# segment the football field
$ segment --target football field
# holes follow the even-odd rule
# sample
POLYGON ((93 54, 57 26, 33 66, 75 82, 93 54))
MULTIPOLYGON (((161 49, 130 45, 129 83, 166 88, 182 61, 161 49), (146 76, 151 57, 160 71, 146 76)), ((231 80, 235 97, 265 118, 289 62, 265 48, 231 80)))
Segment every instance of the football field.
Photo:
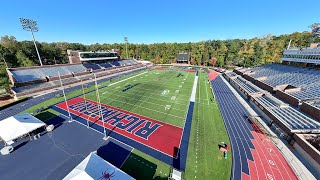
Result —
MULTIPOLYGON (((121 169, 137 179, 160 179, 168 177, 173 165, 167 161, 172 161, 179 150, 182 140, 183 134, 187 133, 191 136, 187 140, 187 154, 185 153, 184 158, 186 158, 184 179, 209 179, 213 177, 219 177, 219 179, 230 179, 232 157, 230 152, 227 159, 223 159, 222 155, 217 146, 221 142, 230 143, 217 105, 212 93, 206 72, 198 71, 198 82, 194 85, 196 72, 189 72, 185 71, 180 68, 169 68, 164 70, 148 69, 118 78, 104 81, 98 84, 98 91, 93 85, 67 94, 68 103, 68 107, 72 115, 83 120, 82 124, 87 125, 103 133, 103 126, 107 130, 107 134, 135 148, 122 164, 121 169), (193 91, 196 92, 192 116, 188 132, 185 131, 188 108, 190 111, 190 99, 193 91), (160 157, 159 153, 165 155, 160 157), (101 104, 99 108, 99 99, 101 104)), ((40 107, 53 105, 57 108, 45 110, 51 113, 51 115, 61 113, 67 115, 67 107, 62 97, 55 98, 33 107, 24 112, 31 112, 40 107), (56 112, 58 107, 61 111, 56 112)), ((46 121, 46 117, 38 116, 40 118, 46 121)))
MULTIPOLYGON (((175 69, 171 70, 152 70, 143 72, 138 74, 132 78, 121 81, 111 82, 107 87, 99 89, 100 99, 101 103, 105 104, 148 117, 183 128, 190 99, 195 73, 184 72, 175 69)), ((86 98, 95 101, 97 101, 96 91, 86 94, 86 98)))

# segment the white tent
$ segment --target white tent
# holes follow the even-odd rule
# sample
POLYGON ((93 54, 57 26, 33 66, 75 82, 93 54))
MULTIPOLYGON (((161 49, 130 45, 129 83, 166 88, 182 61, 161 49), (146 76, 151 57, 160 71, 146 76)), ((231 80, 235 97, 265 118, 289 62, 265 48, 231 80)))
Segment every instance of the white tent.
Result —
POLYGON ((29 114, 21 114, 13 116, 12 116, 6 119, 0 121, 0 136, 7 144, 11 144, 12 140, 16 139, 33 131, 37 129, 46 125, 45 123, 44 123, 40 120, 29 114))
POLYGON ((134 180, 134 178, 133 178, 127 174, 111 164, 103 159, 93 152, 92 152, 77 166, 63 179, 66 180, 85 180, 102 179, 123 180, 134 180))

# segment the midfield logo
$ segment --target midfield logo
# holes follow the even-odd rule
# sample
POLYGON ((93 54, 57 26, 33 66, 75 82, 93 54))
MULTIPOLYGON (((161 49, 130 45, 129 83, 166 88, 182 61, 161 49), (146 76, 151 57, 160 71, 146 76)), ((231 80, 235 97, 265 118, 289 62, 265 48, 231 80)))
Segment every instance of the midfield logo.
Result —
MULTIPOLYGON (((158 128, 162 126, 162 125, 157 123, 146 120, 140 118, 122 111, 111 108, 105 107, 106 106, 101 106, 102 116, 103 114, 103 120, 105 123, 105 125, 109 125, 117 128, 127 132, 144 139, 147 140, 158 128)), ((84 114, 90 118, 96 118, 100 121, 102 121, 102 117, 100 117, 100 112, 99 105, 95 103, 89 102, 84 102, 82 101, 75 104, 70 105, 69 108, 80 113, 84 114)))

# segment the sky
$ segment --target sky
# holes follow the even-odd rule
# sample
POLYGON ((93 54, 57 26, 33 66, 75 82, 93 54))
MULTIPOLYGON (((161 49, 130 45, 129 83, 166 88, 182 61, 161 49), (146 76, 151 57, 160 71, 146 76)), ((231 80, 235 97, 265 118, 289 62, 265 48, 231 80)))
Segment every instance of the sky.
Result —
POLYGON ((31 33, 23 30, 19 21, 19 17, 29 18, 38 21, 39 32, 35 33, 36 40, 43 42, 76 42, 85 44, 104 43, 122 43, 125 36, 128 37, 129 43, 143 43, 145 44, 167 42, 196 42, 206 40, 224 40, 226 39, 262 37, 270 33, 274 35, 288 34, 294 32, 310 31, 309 25, 316 22, 320 22, 320 16, 319 12, 320 0, 182 0, 86 0, 8 0, 0 2, 0 36, 8 35, 16 37, 18 41, 25 40, 31 40, 31 33))

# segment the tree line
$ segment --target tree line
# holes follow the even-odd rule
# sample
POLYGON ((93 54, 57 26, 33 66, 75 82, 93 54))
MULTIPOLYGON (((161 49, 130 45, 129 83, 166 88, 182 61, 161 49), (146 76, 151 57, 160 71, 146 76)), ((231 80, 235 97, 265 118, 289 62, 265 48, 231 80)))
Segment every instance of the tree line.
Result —
MULTIPOLYGON (((139 58, 151 61, 160 64, 168 64, 176 61, 177 52, 190 52, 190 63, 194 65, 200 65, 209 66, 213 65, 221 67, 232 66, 253 66, 276 62, 280 62, 283 51, 292 39, 291 46, 298 47, 308 47, 313 42, 319 42, 319 36, 315 36, 315 32, 296 32, 291 34, 276 36, 270 34, 260 38, 244 39, 220 40, 211 40, 198 42, 180 43, 166 43, 144 44, 128 44, 128 56, 132 58, 139 58)), ((0 89, 8 88, 9 85, 5 70, 7 64, 8 68, 15 67, 22 67, 35 66, 39 65, 37 54, 32 41, 17 41, 15 37, 11 36, 2 36, 0 40, 0 89)), ((86 45, 78 43, 58 42, 51 43, 41 42, 36 42, 42 61, 44 65, 61 64, 67 63, 68 59, 66 50, 69 49, 87 51, 93 51, 118 49, 122 58, 126 58, 125 43, 105 44, 97 44, 86 45)), ((320 26, 315 24, 312 30, 320 26)))

